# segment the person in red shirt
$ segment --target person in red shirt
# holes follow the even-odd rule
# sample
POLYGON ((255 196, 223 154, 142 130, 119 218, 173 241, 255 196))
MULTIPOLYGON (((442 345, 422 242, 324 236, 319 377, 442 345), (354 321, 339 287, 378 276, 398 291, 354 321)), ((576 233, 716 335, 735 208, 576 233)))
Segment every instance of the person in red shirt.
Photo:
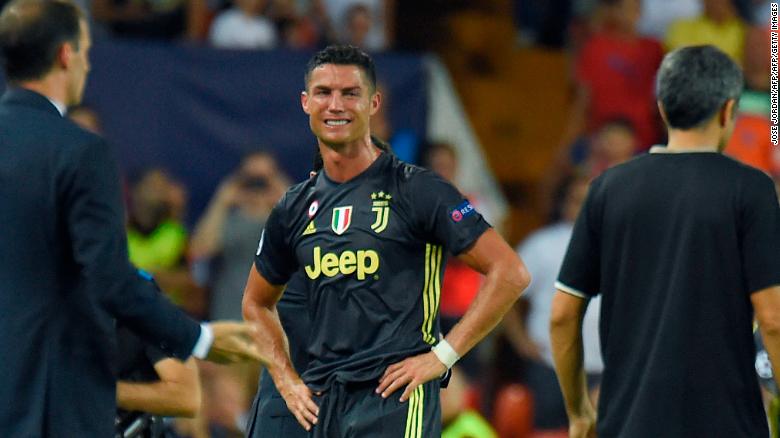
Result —
POLYGON ((603 19, 598 29, 583 45, 575 61, 575 77, 577 92, 569 123, 564 133, 563 144, 567 147, 584 134, 591 134, 607 121, 619 118, 628 119, 634 127, 638 138, 638 151, 645 150, 660 140, 660 122, 657 117, 653 91, 655 74, 663 55, 663 49, 660 43, 653 39, 640 36, 636 30, 641 11, 639 0, 600 0, 600 6, 603 12, 603 19))

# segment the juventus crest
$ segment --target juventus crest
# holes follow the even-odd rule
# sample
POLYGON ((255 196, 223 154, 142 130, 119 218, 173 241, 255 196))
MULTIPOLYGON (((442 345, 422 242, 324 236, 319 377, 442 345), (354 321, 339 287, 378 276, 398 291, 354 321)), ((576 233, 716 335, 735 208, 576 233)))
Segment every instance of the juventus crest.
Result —
POLYGON ((389 204, 392 197, 389 193, 385 193, 382 191, 371 194, 372 202, 372 210, 376 215, 375 222, 371 225, 371 229, 377 234, 382 232, 387 228, 390 210, 389 204))

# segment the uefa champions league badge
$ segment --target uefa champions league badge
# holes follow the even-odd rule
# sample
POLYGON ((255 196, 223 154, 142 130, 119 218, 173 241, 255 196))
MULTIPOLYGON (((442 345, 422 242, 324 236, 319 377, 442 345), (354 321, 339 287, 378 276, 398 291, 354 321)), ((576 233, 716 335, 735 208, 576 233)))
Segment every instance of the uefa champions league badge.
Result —
POLYGON ((473 215, 476 211, 472 204, 468 201, 464 201, 453 210, 450 215, 452 220, 457 223, 466 217, 473 215))
POLYGON ((319 205, 319 201, 318 200, 314 200, 310 205, 308 209, 308 217, 311 218, 315 215, 318 210, 319 205))

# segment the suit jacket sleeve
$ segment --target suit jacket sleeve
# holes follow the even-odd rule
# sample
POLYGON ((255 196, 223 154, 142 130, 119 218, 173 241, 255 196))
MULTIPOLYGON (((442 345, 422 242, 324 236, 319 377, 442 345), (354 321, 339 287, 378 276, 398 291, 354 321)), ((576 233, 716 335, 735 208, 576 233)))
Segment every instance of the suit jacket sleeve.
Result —
POLYGON ((122 324, 148 342, 159 347, 167 353, 181 359, 189 357, 200 334, 199 324, 191 319, 155 290, 153 284, 139 277, 128 259, 124 213, 116 161, 107 143, 98 139, 76 151, 61 184, 63 205, 74 258, 80 270, 79 287, 86 288, 85 292, 122 324))

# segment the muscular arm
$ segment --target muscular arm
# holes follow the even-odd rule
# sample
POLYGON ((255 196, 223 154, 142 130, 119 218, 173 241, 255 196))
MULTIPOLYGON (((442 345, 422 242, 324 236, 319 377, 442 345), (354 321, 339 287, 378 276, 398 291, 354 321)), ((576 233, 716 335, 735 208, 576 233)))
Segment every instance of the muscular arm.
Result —
POLYGON ((570 420, 570 436, 588 436, 595 424, 595 413, 592 405, 588 397, 586 378, 583 362, 582 322, 587 306, 586 300, 558 290, 553 299, 550 324, 551 346, 560 387, 564 397, 567 414, 570 420))
POLYGON ((472 247, 459 256, 460 259, 479 272, 485 275, 485 280, 471 305, 463 317, 445 337, 461 358, 493 329, 502 319, 505 313, 511 308, 530 282, 530 276, 523 263, 512 248, 491 228, 480 236, 472 247))
POLYGON ((759 326, 764 344, 770 360, 772 364, 774 380, 780 387, 780 286, 773 286, 751 294, 751 300, 759 326))
POLYGON ((153 382, 140 382, 118 381, 117 386, 117 405, 121 408, 132 411, 141 411, 164 416, 193 417, 198 413, 201 403, 201 390, 197 366, 193 357, 184 362, 170 358, 165 358, 155 363, 154 368, 161 380, 153 382))
POLYGON ((299 422, 306 430, 310 430, 312 424, 316 424, 317 420, 318 408, 311 398, 311 393, 299 376, 293 366, 289 354, 288 342, 280 321, 276 305, 283 292, 284 287, 270 284, 253 266, 249 273, 242 303, 242 308, 244 319, 257 325, 258 329, 256 342, 268 371, 290 410, 299 422))
MULTIPOLYGON (((493 229, 488 229, 459 258, 486 277, 477 295, 465 315, 446 336, 446 340, 461 357, 469 351, 495 327, 530 282, 530 276, 519 257, 493 229)), ((446 371, 446 367, 432 351, 418 356, 411 357, 388 367, 376 391, 386 398, 400 387, 406 385, 401 401, 406 401, 416 387, 441 375, 446 371)))

